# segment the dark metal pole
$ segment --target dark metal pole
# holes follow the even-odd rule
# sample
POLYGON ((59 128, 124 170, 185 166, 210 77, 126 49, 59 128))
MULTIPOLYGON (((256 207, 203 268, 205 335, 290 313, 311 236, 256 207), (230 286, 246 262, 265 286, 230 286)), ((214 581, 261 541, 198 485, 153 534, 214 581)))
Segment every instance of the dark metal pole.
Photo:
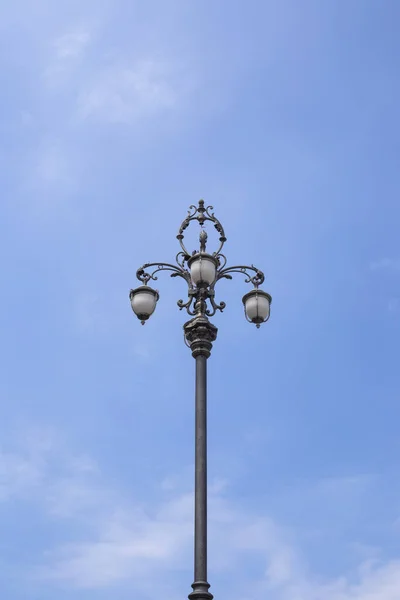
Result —
POLYGON ((213 596, 209 591, 210 585, 207 579, 207 360, 211 354, 212 342, 217 338, 217 328, 203 315, 199 315, 184 325, 185 338, 191 349, 196 362, 195 407, 195 511, 194 554, 194 582, 192 586, 193 590, 189 596, 189 600, 212 600, 213 596))
POLYGON ((209 586, 207 579, 207 357, 199 354, 196 358, 196 397, 195 420, 195 560, 194 571, 195 581, 192 588, 197 591, 196 597, 212 598, 212 595, 208 592, 209 586))

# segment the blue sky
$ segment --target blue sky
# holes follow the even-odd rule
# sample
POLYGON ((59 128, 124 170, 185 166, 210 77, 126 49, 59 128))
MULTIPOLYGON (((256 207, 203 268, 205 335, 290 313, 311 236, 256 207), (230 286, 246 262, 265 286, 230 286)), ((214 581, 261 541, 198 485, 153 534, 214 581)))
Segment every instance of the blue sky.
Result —
POLYGON ((230 264, 255 264, 267 273, 265 289, 273 295, 272 318, 259 332, 244 320, 241 299, 247 288, 242 278, 221 282, 217 297, 227 302, 226 311, 213 319, 220 332, 209 363, 210 580, 215 598, 290 600, 397 600, 400 596, 400 372, 398 365, 400 331, 399 80, 398 70, 400 5, 395 1, 360 0, 211 2, 17 0, 0 8, 1 253, 2 257, 0 464, 0 575, 2 595, 9 600, 119 600, 187 597, 192 579, 194 362, 183 342, 182 327, 185 317, 175 306, 185 291, 183 282, 159 276, 160 301, 150 322, 143 329, 130 310, 128 295, 138 266, 147 261, 173 261, 178 248, 175 235, 189 205, 203 198, 214 207, 227 232, 226 252, 230 264))

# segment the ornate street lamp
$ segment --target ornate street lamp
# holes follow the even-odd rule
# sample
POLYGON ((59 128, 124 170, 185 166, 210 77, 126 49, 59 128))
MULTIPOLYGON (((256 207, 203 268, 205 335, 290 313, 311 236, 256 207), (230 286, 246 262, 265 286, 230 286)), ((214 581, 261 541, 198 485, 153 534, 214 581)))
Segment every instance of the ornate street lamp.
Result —
POLYGON ((195 442, 195 556, 193 591, 189 595, 189 600, 212 600, 213 596, 209 591, 210 585, 207 580, 207 374, 207 360, 211 354, 212 344, 217 338, 217 328, 209 320, 218 310, 222 312, 226 305, 223 301, 219 305, 215 301, 215 284, 222 279, 232 279, 232 273, 243 273, 246 277, 246 281, 255 287, 242 298, 246 319, 258 327, 269 319, 272 297, 258 287, 264 282, 264 274, 253 266, 240 266, 226 267, 227 260, 221 251, 227 239, 221 224, 212 211, 213 206, 205 207, 204 201, 200 199, 198 206, 191 205, 187 217, 182 223, 177 236, 182 250, 176 256, 176 265, 165 263, 147 263, 137 270, 137 277, 143 284, 130 292, 131 307, 143 325, 154 312, 160 294, 148 285, 150 280, 157 280, 156 273, 160 271, 172 271, 171 277, 182 277, 188 284, 188 298, 186 302, 179 300, 178 305, 181 310, 185 309, 193 318, 183 325, 184 338, 196 361, 196 386, 195 401, 196 405, 195 442), (189 254, 183 242, 184 237, 183 233, 192 221, 198 221, 201 227, 200 238, 200 250, 189 254), (203 227, 206 221, 211 222, 219 234, 219 249, 211 254, 206 251, 207 233, 203 227))

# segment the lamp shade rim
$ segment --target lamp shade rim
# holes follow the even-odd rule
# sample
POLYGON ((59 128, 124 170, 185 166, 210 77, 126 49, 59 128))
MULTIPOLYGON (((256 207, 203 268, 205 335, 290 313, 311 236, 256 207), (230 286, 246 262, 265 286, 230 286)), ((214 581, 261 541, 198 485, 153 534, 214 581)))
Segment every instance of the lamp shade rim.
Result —
POLYGON ((188 259, 187 263, 189 268, 190 268, 193 263, 197 260, 202 259, 210 260, 214 263, 217 268, 218 264, 218 259, 213 255, 207 253, 201 252, 197 252, 197 253, 193 255, 188 259))
POLYGON ((244 305, 245 305, 248 299, 258 294, 268 299, 270 305, 272 302, 272 297, 269 293, 257 288, 255 288, 249 292, 244 295, 242 299, 244 305))
POLYGON ((160 300, 159 299, 159 295, 158 291, 146 285, 144 285, 131 290, 129 296, 131 300, 138 293, 147 293, 152 295, 156 297, 156 301, 160 300))

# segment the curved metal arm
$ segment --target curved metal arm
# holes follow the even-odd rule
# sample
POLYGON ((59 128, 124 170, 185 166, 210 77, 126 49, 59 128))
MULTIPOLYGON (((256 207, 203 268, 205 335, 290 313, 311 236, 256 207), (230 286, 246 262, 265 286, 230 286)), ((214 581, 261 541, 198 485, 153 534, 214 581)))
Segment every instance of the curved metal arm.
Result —
POLYGON ((178 277, 184 278, 190 288, 190 273, 184 269, 168 263, 145 263, 142 267, 138 269, 136 275, 139 280, 145 285, 151 280, 156 280, 159 278, 155 274, 160 271, 172 271, 171 277, 178 277), (146 272, 146 269, 150 267, 156 267, 156 269, 150 273, 146 272))
POLYGON ((206 315, 210 317, 214 316, 218 309, 221 313, 226 307, 226 303, 222 301, 220 304, 217 304, 214 299, 215 295, 215 292, 213 288, 211 288, 208 295, 208 298, 211 304, 212 308, 213 309, 207 309, 206 311, 206 315))
POLYGON ((177 302, 177 304, 180 310, 186 308, 187 313, 192 316, 195 316, 196 312, 196 311, 191 308, 191 307, 193 303, 196 298, 197 293, 195 289, 193 288, 189 288, 188 294, 189 296, 189 300, 185 303, 182 299, 177 302))
POLYGON ((216 281, 214 284, 219 280, 223 278, 232 279, 231 273, 238 273, 247 276, 246 283, 252 283, 256 288, 264 282, 265 276, 263 272, 258 269, 253 265, 250 266, 235 266, 220 270, 217 275, 216 281), (250 271, 255 273, 253 276, 250 271))
POLYGON ((231 273, 238 273, 246 276, 246 283, 252 283, 256 288, 264 282, 265 278, 263 273, 253 265, 249 266, 236 266, 225 268, 226 260, 224 256, 220 254, 225 260, 221 269, 217 272, 217 276, 214 282, 210 287, 208 294, 208 298, 213 308, 206 311, 206 316, 214 316, 218 309, 221 313, 225 308, 227 303, 223 302, 217 304, 214 299, 215 295, 215 286, 218 281, 223 278, 232 279, 231 273))

